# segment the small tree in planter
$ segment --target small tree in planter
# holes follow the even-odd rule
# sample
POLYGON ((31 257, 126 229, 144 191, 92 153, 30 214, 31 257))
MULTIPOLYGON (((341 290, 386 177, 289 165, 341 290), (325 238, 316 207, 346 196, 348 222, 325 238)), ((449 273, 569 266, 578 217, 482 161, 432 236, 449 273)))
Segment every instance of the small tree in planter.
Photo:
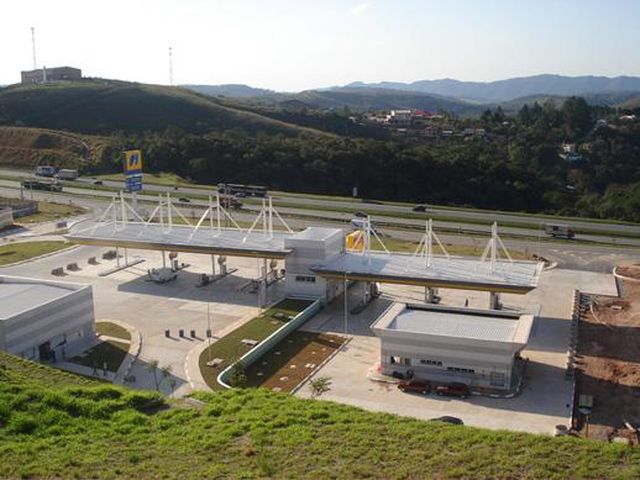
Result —
POLYGON ((330 386, 332 382, 331 377, 325 376, 319 377, 314 379, 310 381, 310 386, 312 398, 316 398, 323 394, 323 393, 327 392, 331 390, 330 386))
POLYGON ((248 380, 243 363, 239 361, 234 363, 232 368, 230 372, 229 380, 230 386, 238 388, 243 388, 247 387, 248 380))

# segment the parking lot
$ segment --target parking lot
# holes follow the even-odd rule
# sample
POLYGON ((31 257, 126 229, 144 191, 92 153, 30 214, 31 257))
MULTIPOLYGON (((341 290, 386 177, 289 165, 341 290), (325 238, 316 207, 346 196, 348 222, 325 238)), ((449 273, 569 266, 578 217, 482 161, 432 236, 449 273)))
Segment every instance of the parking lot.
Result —
MULTIPOLYGON (((558 423, 566 426, 570 422, 572 382, 565 380, 565 371, 573 289, 577 288, 585 292, 615 295, 617 291, 612 276, 588 272, 561 270, 553 270, 542 274, 539 288, 524 296, 506 295, 502 297, 505 308, 517 308, 538 314, 529 344, 521 355, 529 359, 522 392, 514 398, 502 399, 475 396, 465 400, 432 395, 424 396, 399 392, 395 385, 369 380, 368 375, 379 360, 380 342, 370 331, 368 326, 394 301, 419 301, 423 295, 423 289, 382 285, 383 295, 358 315, 348 315, 348 331, 354 338, 315 376, 329 376, 332 380, 331 390, 323 395, 323 399, 360 406, 367 409, 426 419, 448 415, 460 418, 468 425, 497 429, 507 429, 550 434, 558 423)), ((344 333, 343 307, 338 302, 326 309, 304 327, 311 330, 344 333)), ((487 308, 488 294, 449 290, 440 292, 445 304, 462 306, 468 299, 470 307, 487 308)), ((355 304, 357 292, 355 287, 351 292, 350 304, 355 304)), ((309 388, 302 388, 297 395, 309 397, 309 388)))

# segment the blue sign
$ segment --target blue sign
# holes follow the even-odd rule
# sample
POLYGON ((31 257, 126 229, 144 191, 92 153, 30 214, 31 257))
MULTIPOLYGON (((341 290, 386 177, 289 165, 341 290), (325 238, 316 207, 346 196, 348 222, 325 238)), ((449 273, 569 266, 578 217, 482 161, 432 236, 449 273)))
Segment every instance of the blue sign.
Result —
POLYGON ((143 178, 142 174, 130 174, 125 177, 125 184, 126 188, 129 193, 141 191, 143 187, 143 178))

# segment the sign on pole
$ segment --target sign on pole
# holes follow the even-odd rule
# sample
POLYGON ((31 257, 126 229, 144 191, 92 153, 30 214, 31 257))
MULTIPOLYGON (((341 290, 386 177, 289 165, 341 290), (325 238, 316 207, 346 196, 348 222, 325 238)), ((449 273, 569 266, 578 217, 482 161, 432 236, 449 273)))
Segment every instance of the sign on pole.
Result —
POLYGON ((123 152, 123 167, 125 175, 125 185, 126 189, 130 194, 142 190, 143 185, 142 164, 142 154, 141 150, 129 150, 123 152))

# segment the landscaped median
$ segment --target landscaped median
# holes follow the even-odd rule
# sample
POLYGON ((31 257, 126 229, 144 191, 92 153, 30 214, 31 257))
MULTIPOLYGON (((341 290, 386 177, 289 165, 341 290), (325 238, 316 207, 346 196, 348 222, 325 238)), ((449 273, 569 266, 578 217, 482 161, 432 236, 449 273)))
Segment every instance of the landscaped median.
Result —
POLYGON ((68 248, 72 247, 74 244, 70 242, 60 241, 35 241, 31 242, 27 242, 11 243, 0 246, 0 266, 8 265, 20 262, 68 248))
POLYGON ((285 325, 293 318, 312 304, 311 300, 285 299, 215 342, 201 353, 199 359, 199 368, 203 378, 207 385, 214 390, 222 390, 223 386, 217 382, 218 376, 227 368, 251 350, 256 344, 261 342, 285 325))

